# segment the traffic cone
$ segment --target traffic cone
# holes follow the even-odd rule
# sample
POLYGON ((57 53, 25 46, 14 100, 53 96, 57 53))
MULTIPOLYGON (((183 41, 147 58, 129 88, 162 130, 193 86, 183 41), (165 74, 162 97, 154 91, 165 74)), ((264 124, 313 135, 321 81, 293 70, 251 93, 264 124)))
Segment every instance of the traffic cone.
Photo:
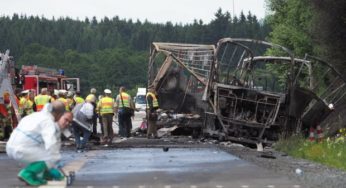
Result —
POLYGON ((312 127, 310 127, 309 136, 309 141, 311 141, 311 142, 315 141, 315 137, 314 128, 312 127))
POLYGON ((317 128, 317 137, 319 142, 320 142, 323 140, 324 134, 323 136, 323 131, 320 125, 318 125, 317 128))

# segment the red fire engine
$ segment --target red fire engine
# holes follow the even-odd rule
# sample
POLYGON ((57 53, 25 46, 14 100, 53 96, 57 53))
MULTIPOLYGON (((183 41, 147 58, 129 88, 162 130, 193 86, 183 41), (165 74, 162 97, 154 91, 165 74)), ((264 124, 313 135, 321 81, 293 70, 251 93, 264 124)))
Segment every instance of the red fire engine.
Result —
POLYGON ((65 76, 63 70, 59 70, 48 68, 39 67, 35 65, 31 66, 27 66, 23 65, 20 71, 21 79, 23 90, 27 90, 29 89, 35 91, 35 95, 39 94, 41 88, 47 88, 50 92, 54 93, 54 90, 58 90, 63 89, 69 91, 80 91, 80 82, 79 78, 70 78, 65 76))
MULTIPOLYGON (((10 119, 12 128, 16 127, 21 118, 18 107, 18 99, 15 95, 16 88, 21 88, 25 90, 29 89, 35 92, 35 96, 40 92, 41 88, 46 87, 52 94, 56 90, 63 89, 69 91, 80 91, 80 85, 79 78, 69 78, 64 75, 63 70, 58 71, 54 69, 44 68, 36 66, 22 66, 21 70, 15 69, 13 58, 9 54, 9 49, 4 53, 0 53, 0 118, 9 117, 9 112, 6 105, 10 104, 11 106, 12 115, 10 119)), ((2 132, 2 127, 0 133, 2 132)))

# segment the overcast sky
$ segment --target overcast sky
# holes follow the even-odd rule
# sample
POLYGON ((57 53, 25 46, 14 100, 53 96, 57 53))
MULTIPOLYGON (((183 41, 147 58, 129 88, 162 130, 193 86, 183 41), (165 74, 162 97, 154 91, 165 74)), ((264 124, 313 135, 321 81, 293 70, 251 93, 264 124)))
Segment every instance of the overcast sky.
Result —
POLYGON ((151 22, 158 23, 164 23, 168 21, 175 23, 192 23, 194 19, 202 19, 204 23, 209 23, 214 17, 214 15, 219 8, 222 8, 223 12, 228 11, 233 15, 233 10, 238 17, 242 10, 246 15, 250 11, 260 19, 265 17, 265 0, 0 0, 1 4, 0 9, 0 15, 12 15, 15 13, 20 14, 43 16, 47 18, 52 18, 53 15, 56 18, 69 16, 71 18, 83 20, 87 17, 91 19, 94 15, 99 19, 105 16, 111 18, 118 15, 120 19, 132 19, 134 22, 138 19, 142 21, 146 19, 151 22))

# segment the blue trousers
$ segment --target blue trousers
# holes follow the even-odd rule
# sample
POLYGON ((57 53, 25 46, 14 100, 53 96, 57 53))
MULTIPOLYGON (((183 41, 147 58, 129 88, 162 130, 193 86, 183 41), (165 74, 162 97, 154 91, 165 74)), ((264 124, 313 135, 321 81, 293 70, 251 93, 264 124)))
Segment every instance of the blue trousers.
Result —
POLYGON ((118 114, 119 131, 118 135, 119 134, 122 137, 130 137, 131 135, 132 123, 131 119, 131 115, 129 115, 123 114, 121 110, 120 110, 118 114))
POLYGON ((73 122, 72 125, 74 133, 75 139, 75 143, 77 148, 80 149, 84 149, 89 139, 92 132, 89 131, 84 128, 80 127, 77 123, 73 122), (83 139, 81 140, 80 138, 81 134, 83 139))

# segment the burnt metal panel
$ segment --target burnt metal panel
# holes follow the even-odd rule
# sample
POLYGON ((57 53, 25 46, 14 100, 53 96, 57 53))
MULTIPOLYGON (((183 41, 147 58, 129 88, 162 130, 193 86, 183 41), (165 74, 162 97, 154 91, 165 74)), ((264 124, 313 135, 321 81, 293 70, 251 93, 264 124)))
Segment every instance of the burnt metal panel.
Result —
POLYGON ((236 38, 225 38, 218 41, 216 48, 212 45, 169 43, 153 43, 149 62, 148 85, 153 85, 159 96, 159 101, 161 110, 160 123, 165 126, 180 125, 180 126, 201 127, 204 133, 224 139, 249 143, 263 142, 268 143, 275 142, 282 135, 288 136, 301 130, 302 126, 313 126, 327 118, 339 104, 346 102, 346 82, 333 66, 317 58, 306 55, 304 59, 295 58, 293 53, 285 47, 259 40, 236 38), (278 56, 265 56, 268 51, 278 56))

